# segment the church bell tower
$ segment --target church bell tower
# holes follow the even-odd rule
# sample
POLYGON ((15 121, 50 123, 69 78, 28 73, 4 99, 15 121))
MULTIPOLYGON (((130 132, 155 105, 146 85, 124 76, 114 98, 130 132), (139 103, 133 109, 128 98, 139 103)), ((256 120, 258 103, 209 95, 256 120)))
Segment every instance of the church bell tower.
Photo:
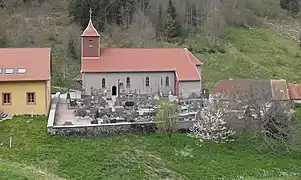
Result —
POLYGON ((92 22, 92 11, 90 7, 90 17, 88 25, 84 31, 81 36, 81 54, 83 60, 85 58, 90 59, 99 59, 100 55, 100 36, 96 29, 95 28, 92 22))

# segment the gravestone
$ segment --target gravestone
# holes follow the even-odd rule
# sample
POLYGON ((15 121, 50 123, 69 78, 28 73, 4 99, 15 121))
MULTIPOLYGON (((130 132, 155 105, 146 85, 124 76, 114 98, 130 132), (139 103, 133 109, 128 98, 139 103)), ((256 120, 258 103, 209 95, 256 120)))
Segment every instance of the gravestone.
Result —
POLYGON ((99 111, 98 108, 92 107, 94 108, 90 108, 90 115, 93 116, 97 114, 98 115, 100 115, 96 113, 99 111))
POLYGON ((85 117, 87 114, 87 113, 86 109, 81 108, 77 110, 77 116, 85 117))
POLYGON ((98 120, 96 119, 94 120, 93 121, 92 119, 91 124, 98 124, 98 120))
POLYGON ((63 124, 66 125, 73 125, 73 123, 69 121, 67 121, 63 124))

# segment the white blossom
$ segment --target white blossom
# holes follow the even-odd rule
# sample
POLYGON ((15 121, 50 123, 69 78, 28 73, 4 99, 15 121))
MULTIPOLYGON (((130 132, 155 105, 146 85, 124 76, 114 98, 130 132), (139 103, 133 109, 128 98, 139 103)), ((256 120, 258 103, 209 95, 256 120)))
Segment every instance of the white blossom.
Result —
POLYGON ((230 138, 235 134, 235 131, 231 130, 232 129, 227 128, 227 124, 223 117, 223 114, 221 110, 217 110, 212 108, 206 108, 208 109, 203 109, 200 113, 200 118, 194 124, 190 129, 189 137, 190 136, 196 138, 200 140, 200 142, 203 142, 203 140, 208 140, 213 141, 217 143, 219 142, 223 143, 231 141, 233 141, 234 140, 230 138))

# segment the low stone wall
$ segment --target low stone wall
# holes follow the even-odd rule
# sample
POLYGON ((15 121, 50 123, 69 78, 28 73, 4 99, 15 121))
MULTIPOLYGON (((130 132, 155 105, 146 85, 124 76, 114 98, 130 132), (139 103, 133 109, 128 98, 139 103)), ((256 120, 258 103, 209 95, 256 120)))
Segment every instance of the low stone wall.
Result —
MULTIPOLYGON (((48 126, 47 130, 49 135, 54 136, 52 135, 63 136, 110 136, 127 133, 148 133, 155 132, 158 130, 156 126, 156 122, 134 122, 128 123, 123 123, 101 124, 82 125, 62 126, 48 126)), ((182 131, 186 131, 193 125, 194 121, 181 121, 180 123, 179 121, 178 129, 182 131)))
POLYGON ((50 128, 54 126, 54 122, 56 114, 57 106, 58 103, 60 99, 60 93, 58 92, 52 99, 52 101, 49 112, 48 117, 47 129, 48 128, 50 128))

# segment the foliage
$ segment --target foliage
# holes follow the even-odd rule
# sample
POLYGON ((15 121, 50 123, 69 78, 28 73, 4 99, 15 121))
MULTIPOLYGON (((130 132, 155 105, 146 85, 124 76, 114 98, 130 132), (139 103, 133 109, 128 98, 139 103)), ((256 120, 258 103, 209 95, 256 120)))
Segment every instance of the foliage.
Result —
POLYGON ((174 38, 180 36, 181 32, 181 26, 179 21, 177 17, 177 13, 175 8, 172 2, 172 0, 169 0, 169 2, 167 12, 164 21, 165 36, 170 39, 170 38, 174 38))
POLYGON ((160 100, 157 111, 156 116, 156 120, 160 130, 167 133, 169 138, 171 139, 172 133, 176 132, 178 129, 178 123, 180 110, 178 104, 171 102, 168 100, 162 99, 164 100, 160 100))
POLYGON ((280 5, 282 9, 286 10, 290 13, 292 14, 290 15, 295 15, 299 13, 300 9, 300 5, 298 0, 280 0, 280 5))
POLYGON ((173 138, 174 146, 167 146, 169 140, 166 134, 147 134, 131 135, 131 134, 105 138, 97 137, 89 138, 85 137, 81 138, 71 137, 55 137, 47 136, 45 126, 47 125, 47 121, 45 117, 34 117, 32 123, 25 123, 31 116, 21 116, 4 122, 0 124, 0 144, 2 144, 0 150, 1 159, 0 168, 0 177, 4 177, 4 179, 19 179, 38 180, 47 179, 52 180, 68 179, 72 180, 93 179, 119 180, 124 179, 173 179, 177 180, 192 179, 218 179, 223 176, 226 179, 237 179, 240 175, 248 179, 277 179, 281 180, 288 179, 300 179, 300 165, 301 155, 296 154, 292 155, 272 154, 267 150, 262 149, 257 143, 246 139, 240 139, 230 144, 220 144, 204 142, 202 148, 196 145, 197 140, 190 138, 185 134, 174 133, 173 138), (13 140, 12 149, 9 148, 9 135, 13 135, 13 140), (185 151, 177 155, 174 150, 185 151), (208 153, 210 148, 213 153, 208 153), (189 157, 191 154, 193 158, 189 157))
POLYGON ((223 143, 231 141, 235 133, 236 132, 232 130, 227 127, 227 124, 223 117, 223 113, 222 110, 218 109, 210 108, 205 108, 201 110, 200 115, 200 119, 198 119, 196 123, 190 128, 191 133, 189 135, 200 140, 201 143, 204 140, 215 141, 213 142, 219 143, 219 142, 223 143))

